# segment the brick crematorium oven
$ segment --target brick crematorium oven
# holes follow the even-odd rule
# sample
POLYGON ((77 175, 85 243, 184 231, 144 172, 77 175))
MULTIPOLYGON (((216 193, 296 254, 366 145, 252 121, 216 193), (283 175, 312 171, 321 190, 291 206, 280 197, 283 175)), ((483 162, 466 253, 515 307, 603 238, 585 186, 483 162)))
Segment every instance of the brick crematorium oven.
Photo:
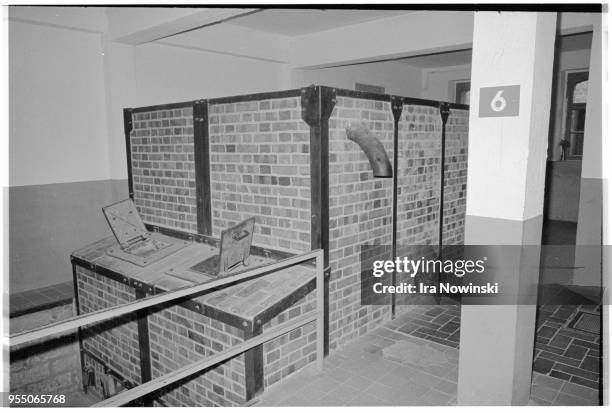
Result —
MULTIPOLYGON (((445 244, 463 243, 467 160, 468 106, 315 86, 302 89, 168 104, 124 110, 130 199, 110 206, 103 211, 115 235, 82 248, 71 254, 78 311, 83 314, 215 279, 197 268, 210 257, 222 257, 223 232, 243 221, 255 223, 231 239, 251 238, 248 269, 321 248, 325 258, 325 335, 319 338, 313 322, 139 400, 139 404, 167 406, 232 406, 249 404, 261 392, 315 360, 317 340, 322 340, 328 353, 392 318, 392 305, 362 305, 360 291, 360 249, 361 245, 438 244, 441 233, 445 244), (443 198, 443 225, 439 225, 441 194, 443 198), (137 240, 149 242, 145 247, 134 246, 137 240)), ((103 398, 166 374, 256 336, 315 308, 315 272, 312 263, 304 263, 189 299, 184 299, 82 329, 79 334, 84 387, 103 398)))

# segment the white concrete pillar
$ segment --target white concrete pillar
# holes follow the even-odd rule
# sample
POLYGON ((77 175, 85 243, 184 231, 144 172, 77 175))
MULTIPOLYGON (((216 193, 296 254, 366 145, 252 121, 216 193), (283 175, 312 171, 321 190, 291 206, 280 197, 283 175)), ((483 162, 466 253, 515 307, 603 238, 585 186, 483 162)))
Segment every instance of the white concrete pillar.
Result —
MULTIPOLYGON (((512 12, 476 12, 475 16, 472 61, 466 224, 466 245, 540 245, 541 235, 548 128, 549 120, 556 17, 556 13, 512 12), (520 91, 518 115, 503 117, 481 117, 479 98, 483 87, 498 87, 518 84, 520 91)), ((508 305, 486 306, 462 305, 458 392, 458 404, 463 405, 525 405, 529 401, 535 325, 535 305, 508 305)), ((533 269, 533 261, 530 272, 519 254, 519 265, 503 270, 506 279, 532 292, 537 291, 538 271, 533 269)))
POLYGON ((594 23, 589 68, 588 94, 587 98, 583 150, 577 230, 576 235, 576 246, 574 280, 574 285, 602 287, 601 273, 601 250, 597 246, 601 245, 602 239, 602 112, 603 105, 602 94, 602 27, 601 18, 594 23))

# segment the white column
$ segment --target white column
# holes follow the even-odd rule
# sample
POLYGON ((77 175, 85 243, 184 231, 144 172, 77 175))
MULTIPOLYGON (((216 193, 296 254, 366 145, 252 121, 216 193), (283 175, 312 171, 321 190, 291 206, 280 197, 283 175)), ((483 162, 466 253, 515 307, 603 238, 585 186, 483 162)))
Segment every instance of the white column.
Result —
MULTIPOLYGON (((549 119, 556 17, 556 13, 488 12, 475 12, 472 62, 466 224, 466 244, 479 245, 540 245, 548 130, 549 119), (520 85, 519 111, 517 116, 501 117, 479 117, 479 98, 482 87, 520 85)), ((535 325, 535 305, 508 305, 488 306, 462 305, 458 392, 458 403, 462 405, 525 405, 529 401, 535 325)), ((502 269, 504 277, 512 283, 537 291, 538 271, 533 269, 533 262, 525 263, 523 256, 517 255, 520 264, 511 269, 502 269)))

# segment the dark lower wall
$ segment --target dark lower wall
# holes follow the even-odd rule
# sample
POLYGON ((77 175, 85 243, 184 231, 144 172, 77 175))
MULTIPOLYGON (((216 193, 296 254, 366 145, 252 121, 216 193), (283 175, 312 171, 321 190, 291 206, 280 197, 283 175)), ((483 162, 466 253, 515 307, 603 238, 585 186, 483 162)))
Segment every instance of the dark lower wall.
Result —
POLYGON ((566 160, 564 161, 558 161, 548 162, 545 213, 545 219, 552 220, 574 222, 578 222, 578 212, 580 193, 581 167, 581 161, 577 160, 566 160))
MULTIPOLYGON (((79 363, 78 342, 74 333, 60 337, 22 347, 10 353, 10 391, 15 394, 43 394, 66 395, 66 405, 73 406, 76 401, 71 396, 81 388, 81 377, 79 363)), ((42 326, 74 316, 73 304, 71 303, 42 311, 10 319, 10 332, 14 333, 42 326)))
POLYGON ((76 249, 111 234, 101 211, 101 207, 128 197, 127 180, 102 180, 78 182, 9 187, 9 255, 10 259, 9 276, 10 293, 26 291, 72 280, 72 271, 70 261, 70 253, 76 249))

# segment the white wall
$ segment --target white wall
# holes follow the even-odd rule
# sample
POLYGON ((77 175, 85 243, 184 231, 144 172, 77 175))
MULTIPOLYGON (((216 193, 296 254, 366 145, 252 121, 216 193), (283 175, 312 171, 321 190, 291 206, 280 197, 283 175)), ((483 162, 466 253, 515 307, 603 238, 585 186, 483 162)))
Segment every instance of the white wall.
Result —
MULTIPOLYGON (((79 24, 85 9, 74 9, 79 12, 72 18, 60 9, 60 13, 50 8, 46 14, 43 9, 33 8, 34 14, 12 13, 9 28, 10 130, 9 134, 10 186, 31 185, 127 178, 122 108, 134 107, 206 98, 286 89, 290 87, 286 66, 280 63, 205 51, 192 48, 153 44, 130 46, 109 41, 106 33, 83 30, 79 24)), ((89 19, 105 19, 105 15, 93 8, 89 19)), ((96 27, 104 31, 105 23, 101 21, 96 27)))
MULTIPOLYGON (((201 50, 185 40, 186 47, 155 43, 138 46, 124 45, 110 41, 105 31, 105 15, 93 10, 90 20, 95 18, 97 32, 84 31, 78 22, 84 19, 84 9, 76 9, 80 14, 71 20, 64 10, 59 13, 50 9, 45 23, 45 13, 35 7, 35 15, 18 14, 10 23, 10 164, 11 186, 126 178, 122 108, 276 90, 319 84, 354 90, 355 82, 384 86, 388 94, 447 100, 448 81, 432 80, 438 75, 432 74, 423 91, 422 69, 395 62, 382 62, 322 69, 289 71, 286 64, 201 50)), ((179 45, 180 36, 172 41, 179 45)))
POLYGON ((109 41, 104 20, 106 16, 97 9, 48 9, 32 8, 32 13, 18 13, 9 19, 9 138, 10 202, 9 221, 10 257, 9 287, 11 294, 71 280, 70 252, 110 234, 100 208, 127 196, 125 144, 122 108, 288 88, 289 83, 282 64, 186 48, 153 44, 135 47, 109 41), (83 27, 83 21, 89 22, 94 31, 83 27))
POLYGON ((423 89, 421 94, 423 98, 435 100, 448 101, 454 101, 454 82, 460 80, 469 80, 471 75, 471 69, 470 64, 458 67, 451 67, 429 68, 423 69, 423 89))
POLYGON ((102 48, 100 34, 11 20, 9 27, 9 154, 10 158, 9 175, 11 186, 107 179, 109 172, 109 166, 102 48))
POLYGON ((314 84, 354 90, 356 82, 385 87, 385 93, 411 97, 421 97, 421 70, 407 65, 390 61, 320 69, 304 70, 293 70, 291 84, 294 89, 314 84))
POLYGON ((195 99, 237 95, 278 90, 283 88, 281 80, 282 65, 277 63, 177 47, 151 44, 135 47, 134 58, 136 85, 136 94, 133 102, 135 106, 195 99))

